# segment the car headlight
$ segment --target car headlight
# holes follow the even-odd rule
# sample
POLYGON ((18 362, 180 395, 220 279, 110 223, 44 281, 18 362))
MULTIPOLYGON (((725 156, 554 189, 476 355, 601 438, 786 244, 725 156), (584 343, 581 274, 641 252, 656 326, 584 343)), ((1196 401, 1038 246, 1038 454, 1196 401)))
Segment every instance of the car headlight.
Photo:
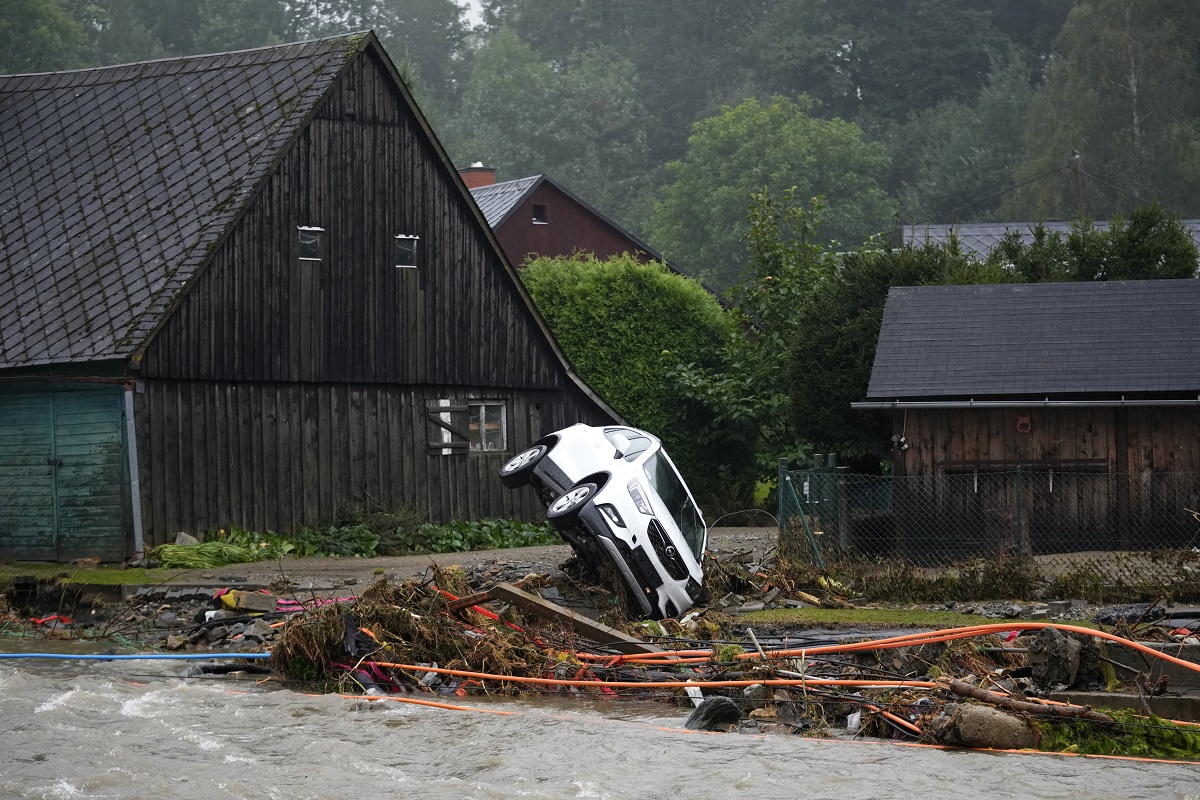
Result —
POLYGON ((629 481, 627 489, 635 506, 639 512, 649 516, 653 515, 650 504, 644 491, 636 479, 629 481))

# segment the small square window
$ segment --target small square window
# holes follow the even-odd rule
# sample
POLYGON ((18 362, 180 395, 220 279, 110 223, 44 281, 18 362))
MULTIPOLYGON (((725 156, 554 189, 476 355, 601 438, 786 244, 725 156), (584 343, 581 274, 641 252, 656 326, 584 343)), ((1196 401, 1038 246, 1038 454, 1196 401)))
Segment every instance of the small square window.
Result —
POLYGON ((418 265, 417 259, 418 253, 419 236, 408 234, 395 234, 394 238, 396 243, 395 258, 395 267, 402 269, 416 269, 418 265))
POLYGON ((548 224, 547 209, 544 204, 534 204, 532 207, 532 220, 533 224, 548 224))
POLYGON ((310 226, 298 226, 298 256, 300 261, 322 261, 323 240, 325 231, 323 228, 310 226))
POLYGON ((482 403, 468 403, 468 422, 469 446, 471 451, 504 451, 506 447, 506 424, 505 403, 484 402, 482 403))

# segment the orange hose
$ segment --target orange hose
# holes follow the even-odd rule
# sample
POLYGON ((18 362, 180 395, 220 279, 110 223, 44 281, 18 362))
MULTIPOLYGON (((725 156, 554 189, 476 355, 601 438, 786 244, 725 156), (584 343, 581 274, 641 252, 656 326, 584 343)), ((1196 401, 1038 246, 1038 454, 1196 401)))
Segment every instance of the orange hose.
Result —
POLYGON ((521 712, 489 709, 424 700, 409 697, 393 696, 355 695, 339 694, 340 698, 373 701, 388 701, 412 704, 432 707, 449 710, 471 711, 499 715, 519 715, 521 712))

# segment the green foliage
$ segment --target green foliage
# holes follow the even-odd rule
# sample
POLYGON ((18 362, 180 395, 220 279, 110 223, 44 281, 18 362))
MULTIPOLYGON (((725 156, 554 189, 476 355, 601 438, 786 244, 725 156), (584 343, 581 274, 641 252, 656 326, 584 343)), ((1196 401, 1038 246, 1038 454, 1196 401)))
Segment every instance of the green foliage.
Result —
POLYGON ((52 0, 27 0, 23 2, 10 2, 0 3, 0 73, 27 73, 75 68, 84 65, 84 52, 87 36, 82 24, 69 14, 63 3, 52 0))
POLYGON ((444 524, 425 523, 401 541, 407 554, 458 552, 558 544, 563 541, 549 525, 537 525, 502 519, 455 521, 444 524))
POLYGON ((742 504, 748 503, 757 483, 774 473, 779 457, 800 458, 804 449, 787 412, 789 394, 784 372, 790 345, 795 335, 796 308, 814 287, 834 273, 835 254, 818 242, 817 232, 822 220, 823 204, 815 198, 807 208, 796 203, 793 189, 776 201, 765 188, 754 195, 746 241, 751 260, 743 279, 729 294, 736 304, 728 313, 736 322, 718 351, 715 365, 680 359, 669 375, 685 397, 708 410, 709 419, 693 427, 698 442, 726 455, 721 470, 722 481, 742 504))
POLYGON ((364 528, 379 539, 375 551, 380 556, 404 555, 412 552, 407 543, 415 531, 425 523, 425 516, 412 504, 403 504, 396 507, 386 508, 368 507, 348 505, 340 509, 334 522, 334 528, 364 528))
POLYGON ((1010 232, 987 258, 992 267, 1013 272, 1018 280, 1029 282, 1095 280, 1127 280, 1195 277, 1200 263, 1195 245, 1190 235, 1180 222, 1167 214, 1158 204, 1136 208, 1127 219, 1115 217, 1107 230, 1095 226, 1086 220, 1076 220, 1066 237, 1055 231, 1048 231, 1040 224, 1033 229, 1033 241, 1026 245, 1018 232, 1010 232))
POLYGON ((210 541, 194 545, 186 546, 170 544, 165 544, 151 550, 150 556, 158 561, 164 568, 202 569, 258 560, 256 551, 247 548, 221 541, 210 541))
POLYGON ((964 221, 992 220, 1022 154, 1021 142, 1026 110, 1035 92, 1029 65, 1015 59, 993 65, 988 81, 974 102, 946 100, 932 107, 915 112, 908 121, 894 128, 889 138, 893 162, 887 185, 901 198, 901 222, 932 220, 964 221))
POLYGON ((611 51, 593 48, 562 62, 550 63, 506 28, 495 33, 475 56, 476 66, 466 84, 460 109, 446 136, 451 151, 465 164, 479 160, 499 168, 499 178, 505 180, 547 173, 613 218, 629 224, 637 220, 628 210, 645 185, 651 168, 646 155, 646 134, 639 124, 644 110, 637 98, 631 65, 611 51))
POLYGON ((702 494, 715 478, 714 459, 721 458, 693 436, 696 426, 705 422, 705 411, 689 402, 672 380, 669 367, 679 361, 715 367, 714 355, 726 336, 729 324, 716 299, 693 280, 674 274, 660 264, 642 264, 628 254, 604 260, 581 254, 568 258, 540 258, 527 263, 522 272, 523 282, 582 378, 632 424, 658 435, 695 492, 702 494))
POLYGON ((1039 732, 1039 749, 1044 751, 1166 759, 1177 759, 1194 762, 1200 758, 1200 729, 1153 716, 1142 716, 1130 709, 1112 710, 1105 709, 1104 712, 1114 719, 1114 723, 1102 725, 1084 720, 1072 720, 1048 717, 1030 719, 1039 732))
POLYGON ((821 196, 824 202, 822 236, 827 240, 858 241, 888 226, 897 209, 878 184, 889 162, 885 147, 865 141, 859 126, 840 120, 822 120, 813 115, 814 103, 805 97, 797 101, 775 96, 765 105, 753 98, 694 125, 685 159, 666 165, 673 179, 653 214, 651 241, 669 258, 687 265, 689 271, 717 287, 727 286, 749 262, 742 241, 751 228, 744 215, 754 193, 764 188, 776 197, 792 189, 799 197, 821 196))
POLYGON ((1200 180, 1200 95, 1194 90, 1200 75, 1200 6, 1190 0, 1082 0, 1072 10, 1062 30, 1043 86, 1029 110, 1023 162, 1015 174, 1017 184, 1029 184, 1006 200, 1001 211, 1009 219, 1060 219, 1078 215, 1102 219, 1157 199, 1180 216, 1200 215, 1200 196, 1193 190, 1200 180))
POLYGON ((371 530, 361 525, 356 526, 304 527, 297 536, 294 547, 294 554, 299 557, 372 557, 376 555, 376 548, 380 540, 371 530))

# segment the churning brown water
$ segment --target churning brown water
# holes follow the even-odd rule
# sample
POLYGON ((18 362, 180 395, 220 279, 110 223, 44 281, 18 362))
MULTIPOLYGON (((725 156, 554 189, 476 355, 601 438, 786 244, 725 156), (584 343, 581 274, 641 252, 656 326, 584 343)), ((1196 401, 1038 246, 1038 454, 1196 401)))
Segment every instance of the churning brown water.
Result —
POLYGON ((1200 800, 1200 767, 1058 756, 956 752, 873 743, 812 741, 783 735, 701 734, 678 731, 687 711, 670 705, 633 702, 455 699, 458 703, 516 712, 507 716, 307 695, 224 678, 182 678, 182 663, 154 661, 82 662, 20 660, 0 662, 0 796, 27 798, 262 798, 266 800, 417 798, 801 798, 807 800, 885 798, 1108 798, 1124 800, 1200 800))

